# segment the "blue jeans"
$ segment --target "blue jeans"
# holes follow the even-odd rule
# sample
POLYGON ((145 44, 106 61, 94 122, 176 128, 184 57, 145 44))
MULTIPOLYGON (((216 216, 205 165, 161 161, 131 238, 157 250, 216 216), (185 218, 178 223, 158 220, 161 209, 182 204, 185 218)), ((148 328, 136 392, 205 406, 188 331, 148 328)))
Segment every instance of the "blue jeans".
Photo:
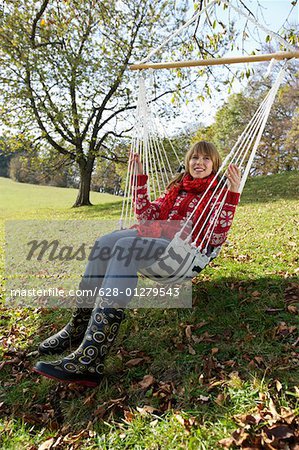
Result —
POLYGON ((98 293, 111 304, 112 301, 121 306, 125 307, 131 299, 138 280, 138 270, 152 265, 165 250, 169 243, 169 240, 162 238, 141 237, 137 236, 137 230, 133 229, 123 229, 103 236, 96 240, 89 256, 89 260, 82 278, 81 287, 82 288, 94 291, 98 289, 98 293))

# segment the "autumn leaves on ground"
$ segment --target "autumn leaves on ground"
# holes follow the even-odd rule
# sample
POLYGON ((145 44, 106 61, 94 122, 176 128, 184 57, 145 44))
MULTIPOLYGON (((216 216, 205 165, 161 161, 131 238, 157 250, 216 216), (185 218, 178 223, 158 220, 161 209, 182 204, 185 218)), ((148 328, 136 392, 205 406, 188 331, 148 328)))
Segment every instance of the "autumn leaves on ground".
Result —
MULTIPOLYGON (((298 411, 299 400, 298 329, 298 199, 298 172, 253 179, 246 186, 230 237, 221 254, 193 283, 193 309, 130 310, 122 325, 120 335, 107 361, 105 376, 98 389, 87 389, 71 385, 58 384, 32 373, 31 368, 38 358, 34 352, 39 341, 61 327, 68 318, 68 311, 32 309, 13 310, 2 307, 0 314, 1 327, 0 396, 0 448, 5 449, 195 449, 285 449, 295 450, 299 448, 298 411)), ((1 196, 1 207, 6 219, 26 219, 36 217, 62 219, 117 217, 120 207, 119 202, 74 210, 61 203, 64 189, 57 194, 57 208, 43 206, 40 200, 37 208, 33 194, 30 209, 15 207, 1 196)), ((1 269, 4 265, 4 224, 1 226, 1 269)), ((11 183, 4 188, 9 198, 11 183)), ((26 184, 20 195, 26 196, 26 184)))

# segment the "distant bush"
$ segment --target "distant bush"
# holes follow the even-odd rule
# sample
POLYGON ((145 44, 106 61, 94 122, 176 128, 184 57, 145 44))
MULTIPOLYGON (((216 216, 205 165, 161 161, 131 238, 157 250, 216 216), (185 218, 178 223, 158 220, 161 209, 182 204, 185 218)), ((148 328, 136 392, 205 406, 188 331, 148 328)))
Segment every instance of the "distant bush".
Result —
POLYGON ((0 177, 9 177, 9 166, 10 160, 12 156, 11 155, 1 154, 1 150, 0 153, 0 177))
POLYGON ((47 185, 59 187, 72 187, 76 186, 76 181, 69 172, 68 167, 63 167, 63 165, 56 169, 47 166, 46 164, 31 158, 26 155, 16 155, 11 158, 9 165, 9 177, 15 181, 25 183, 47 185))

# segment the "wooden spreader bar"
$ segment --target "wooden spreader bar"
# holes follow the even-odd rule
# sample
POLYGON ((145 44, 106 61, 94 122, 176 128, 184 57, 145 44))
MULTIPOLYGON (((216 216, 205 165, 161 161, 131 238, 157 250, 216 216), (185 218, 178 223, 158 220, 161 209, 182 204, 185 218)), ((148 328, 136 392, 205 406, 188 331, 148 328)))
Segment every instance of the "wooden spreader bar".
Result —
POLYGON ((134 64, 130 66, 130 70, 155 69, 164 69, 179 68, 201 66, 206 66, 221 65, 243 63, 250 62, 257 62, 268 61, 272 59, 280 60, 296 58, 299 58, 299 50, 297 51, 289 51, 266 54, 252 55, 236 57, 231 57, 217 58, 201 60, 179 61, 170 62, 154 63, 134 64))

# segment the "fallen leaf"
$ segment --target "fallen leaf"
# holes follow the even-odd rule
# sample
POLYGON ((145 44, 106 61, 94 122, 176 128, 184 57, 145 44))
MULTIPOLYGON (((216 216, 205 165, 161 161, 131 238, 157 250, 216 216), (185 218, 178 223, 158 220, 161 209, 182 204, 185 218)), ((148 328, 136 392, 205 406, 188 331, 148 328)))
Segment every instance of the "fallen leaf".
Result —
POLYGON ((158 419, 156 419, 152 421, 151 420, 150 424, 153 428, 154 427, 158 424, 158 419))
POLYGON ((47 450, 51 449, 52 446, 55 440, 55 438, 52 438, 48 439, 44 442, 38 447, 38 450, 47 450))
POLYGON ((263 357, 259 356, 255 356, 254 358, 255 360, 258 364, 262 364, 263 363, 264 365, 264 361, 263 357))
POLYGON ((197 422, 195 417, 183 418, 178 412, 177 414, 176 412, 175 417, 178 421, 184 428, 189 435, 191 427, 193 427, 197 422))
POLYGON ((133 367, 134 367, 142 363, 143 361, 144 363, 145 358, 135 358, 133 359, 132 359, 126 362, 125 365, 130 368, 133 367))
POLYGON ((190 344, 188 344, 188 350, 189 354, 194 355, 196 354, 196 352, 190 344))
POLYGON ((59 436, 55 442, 52 447, 54 449, 61 446, 61 443, 63 439, 63 436, 59 436))
POLYGON ((290 410, 290 409, 285 407, 281 407, 280 415, 284 422, 285 422, 289 425, 291 425, 296 419, 296 415, 294 411, 290 410))
POLYGON ((185 334, 188 340, 190 340, 192 336, 192 332, 191 325, 187 325, 185 329, 185 334))
POLYGON ((287 310, 289 313, 297 315, 298 313, 298 308, 294 305, 288 305, 287 308, 287 310))
POLYGON ((266 313, 271 314, 276 314, 276 313, 284 311, 284 309, 282 308, 267 308, 265 311, 266 313))
POLYGON ((193 339, 195 343, 206 342, 214 342, 215 340, 214 336, 216 335, 210 335, 207 331, 202 334, 203 335, 197 336, 192 336, 192 340, 193 339))
POLYGON ((234 443, 234 439, 231 437, 227 437, 229 438, 224 438, 219 441, 218 440, 218 444, 219 444, 225 448, 230 448, 234 443))
POLYGON ((149 405, 144 405, 143 407, 139 407, 137 406, 136 408, 138 412, 142 415, 153 414, 155 410, 156 412, 157 410, 157 409, 149 405))
POLYGON ((89 434, 87 430, 83 429, 82 431, 76 434, 69 433, 63 438, 63 442, 69 444, 73 444, 84 438, 88 437, 89 434))
POLYGON ((282 385, 279 380, 275 380, 275 386, 277 391, 280 392, 282 388, 282 385))
POLYGON ((220 393, 215 400, 215 403, 221 406, 224 402, 226 398, 226 396, 222 393, 220 393))
POLYGON ((234 431, 232 435, 233 438, 236 445, 242 445, 245 440, 249 437, 249 434, 244 431, 244 429, 239 429, 235 431, 234 431))
POLYGON ((180 424, 184 426, 185 425, 185 421, 183 417, 179 414, 175 414, 175 417, 180 424))
POLYGON ((251 296, 252 294, 252 296, 258 298, 256 297, 260 297, 261 293, 259 291, 256 291, 252 292, 251 296))
POLYGON ((154 377, 151 375, 145 375, 141 381, 137 384, 143 389, 148 389, 155 381, 154 377))
POLYGON ((125 422, 129 423, 133 421, 134 417, 134 415, 131 411, 125 410, 124 412, 125 422))
POLYGON ((204 403, 205 403, 210 401, 210 397, 205 396, 201 395, 198 397, 198 400, 204 403))
POLYGON ((276 334, 280 334, 284 336, 286 336, 293 333, 293 332, 297 330, 297 327, 295 326, 289 326, 284 322, 280 322, 278 326, 276 328, 276 334))
POLYGON ((91 405, 95 399, 96 391, 94 391, 91 395, 85 398, 83 402, 84 405, 91 405))
POLYGON ((233 360, 229 360, 224 362, 225 366, 232 367, 237 363, 233 360))
POLYGON ((244 428, 248 425, 256 425, 261 421, 261 417, 260 415, 242 414, 241 415, 237 415, 233 416, 234 421, 241 427, 244 428))
POLYGON ((208 322, 204 320, 198 323, 199 324, 194 325, 194 329, 196 330, 208 324, 208 322))
POLYGON ((287 425, 283 424, 275 424, 269 428, 265 428, 264 430, 267 435, 270 439, 273 437, 284 440, 289 439, 294 437, 294 433, 292 429, 287 425))
POLYGON ((275 405, 271 397, 269 400, 269 404, 268 406, 269 410, 271 413, 274 420, 280 419, 278 418, 280 417, 279 414, 277 412, 275 405))

